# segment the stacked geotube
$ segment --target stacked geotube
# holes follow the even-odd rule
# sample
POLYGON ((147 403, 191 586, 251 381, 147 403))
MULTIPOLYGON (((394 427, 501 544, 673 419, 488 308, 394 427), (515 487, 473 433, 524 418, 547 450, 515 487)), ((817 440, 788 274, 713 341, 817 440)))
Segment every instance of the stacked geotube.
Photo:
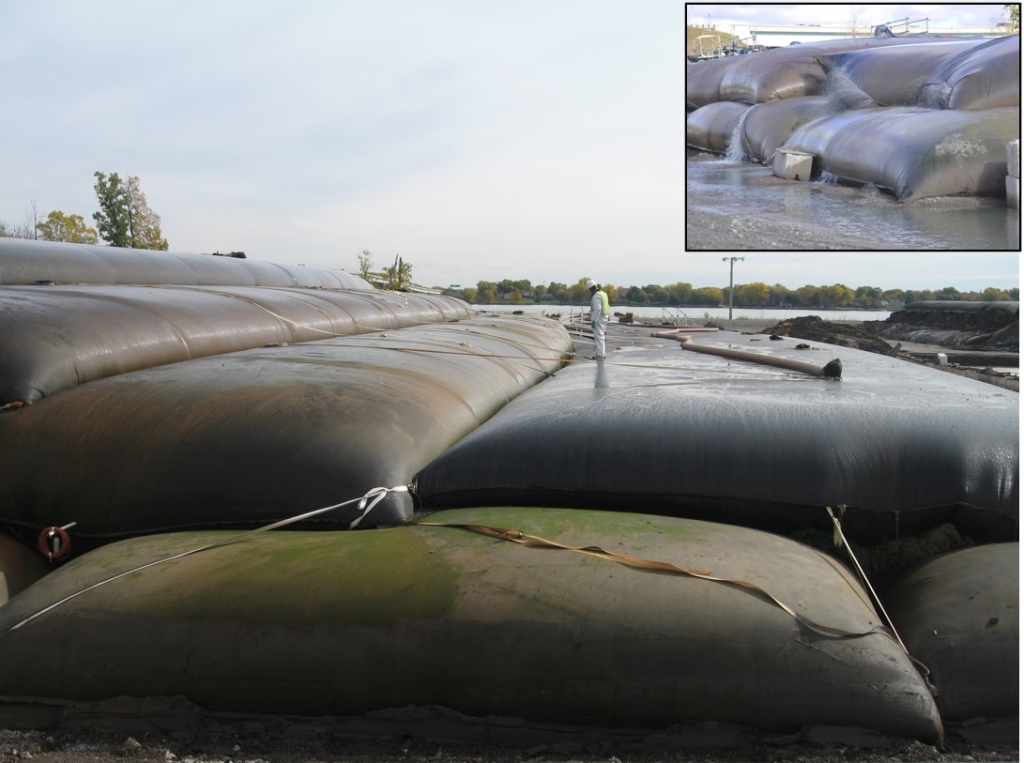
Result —
MULTIPOLYGON (((390 718, 433 707, 491 730, 671 731, 710 721, 783 734, 808 726, 854 726, 936 743, 946 722, 1016 715, 1017 443, 1015 401, 976 382, 846 348, 807 353, 793 342, 753 345, 754 355, 846 364, 842 382, 757 363, 687 352, 673 339, 658 340, 618 362, 568 363, 573 343, 561 323, 536 317, 442 316, 431 299, 430 320, 293 343, 281 341, 93 374, 0 412, 0 633, 0 722, 6 708, 56 708, 120 697, 181 697, 211 712, 390 718), (851 564, 785 533, 834 535, 836 521, 852 543, 888 543, 951 524, 976 544, 886 579, 883 594, 902 643, 851 564)), ((46 329, 27 343, 64 335, 72 369, 102 351, 106 311, 177 305, 178 286, 94 284, 89 310, 76 307, 83 285, 0 286, 5 325, 31 312, 46 329)), ((223 311, 189 300, 209 321, 174 323, 185 343, 214 326, 229 333, 269 304, 255 286, 240 301, 257 312, 234 313, 234 286, 223 311)), ((723 340, 707 333, 695 340, 713 351, 723 340)), ((52 349, 31 370, 59 363, 52 349)), ((332 290, 310 289, 304 298, 324 298, 332 290)), ((143 335, 160 333, 140 319, 143 335)))
POLYGON ((776 151, 782 149, 814 155, 814 172, 826 171, 843 180, 873 184, 891 191, 899 201, 955 195, 985 195, 1005 197, 1006 145, 1019 137, 1020 51, 1018 36, 984 40, 953 40, 927 36, 899 38, 873 38, 813 43, 687 65, 687 146, 771 165, 776 151))

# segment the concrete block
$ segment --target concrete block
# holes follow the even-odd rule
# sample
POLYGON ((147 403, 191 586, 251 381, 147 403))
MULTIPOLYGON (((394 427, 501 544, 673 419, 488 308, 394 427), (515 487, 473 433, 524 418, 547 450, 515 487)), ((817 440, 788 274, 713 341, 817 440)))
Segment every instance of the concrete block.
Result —
POLYGON ((1007 176, 1006 179, 1006 188, 1007 206, 1020 210, 1020 178, 1007 176))
POLYGON ((773 174, 781 178, 808 181, 811 177, 814 155, 785 149, 777 149, 773 161, 773 174))
POLYGON ((1020 141, 1018 140, 1007 144, 1008 175, 1015 178, 1020 178, 1020 141))

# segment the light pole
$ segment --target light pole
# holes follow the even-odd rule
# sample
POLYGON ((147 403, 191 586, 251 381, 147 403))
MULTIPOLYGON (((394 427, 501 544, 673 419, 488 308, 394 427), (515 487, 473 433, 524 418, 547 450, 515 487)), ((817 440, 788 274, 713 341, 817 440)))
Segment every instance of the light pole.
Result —
POLYGON ((721 261, 728 261, 730 264, 730 275, 729 298, 729 320, 731 321, 733 317, 733 272, 735 261, 743 261, 745 257, 737 257, 723 257, 721 261))

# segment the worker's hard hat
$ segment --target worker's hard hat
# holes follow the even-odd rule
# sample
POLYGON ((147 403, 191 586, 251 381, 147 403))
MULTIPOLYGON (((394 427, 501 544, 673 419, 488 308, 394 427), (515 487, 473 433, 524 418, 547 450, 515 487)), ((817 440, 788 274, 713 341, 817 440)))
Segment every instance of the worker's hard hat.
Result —
POLYGON ((587 289, 593 289, 598 285, 592 280, 587 280, 586 285, 587 289))

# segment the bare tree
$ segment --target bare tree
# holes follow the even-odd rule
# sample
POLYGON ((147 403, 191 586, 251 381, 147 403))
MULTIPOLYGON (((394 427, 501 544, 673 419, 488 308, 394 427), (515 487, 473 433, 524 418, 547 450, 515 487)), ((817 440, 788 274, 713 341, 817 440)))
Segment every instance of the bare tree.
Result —
POLYGON ((25 225, 24 230, 26 234, 24 238, 35 240, 39 238, 38 231, 40 220, 39 212, 35 200, 31 199, 29 208, 25 214, 25 225))
POLYGON ((361 277, 365 280, 369 281, 373 268, 373 258, 372 253, 365 248, 358 257, 359 272, 361 277))
POLYGON ((849 15, 851 31, 851 35, 854 40, 857 36, 857 23, 861 13, 859 6, 853 4, 850 8, 849 15))

